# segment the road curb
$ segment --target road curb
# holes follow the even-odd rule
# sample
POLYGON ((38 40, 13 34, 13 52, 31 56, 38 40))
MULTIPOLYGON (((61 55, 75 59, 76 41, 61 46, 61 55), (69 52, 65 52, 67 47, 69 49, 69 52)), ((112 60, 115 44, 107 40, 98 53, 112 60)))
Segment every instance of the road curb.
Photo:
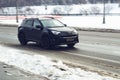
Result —
POLYGON ((111 32, 116 33, 120 33, 120 30, 115 29, 111 29, 99 28, 89 28, 77 27, 72 27, 74 28, 78 31, 89 31, 102 32, 111 32))
POLYGON ((18 24, 4 24, 0 23, 0 26, 9 27, 18 27, 18 24))
MULTIPOLYGON (((120 33, 120 30, 115 29, 111 29, 99 28, 89 28, 77 27, 72 27, 74 28, 78 31, 89 31, 102 32, 107 32, 120 33)), ((9 27, 18 27, 18 24, 4 24, 0 23, 0 26, 9 27)))

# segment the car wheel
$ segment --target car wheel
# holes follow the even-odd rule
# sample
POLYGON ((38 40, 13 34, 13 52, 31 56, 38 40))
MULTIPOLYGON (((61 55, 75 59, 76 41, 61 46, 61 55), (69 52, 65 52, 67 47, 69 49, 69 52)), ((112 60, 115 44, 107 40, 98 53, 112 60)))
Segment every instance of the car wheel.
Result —
POLYGON ((27 44, 27 40, 25 39, 25 35, 23 33, 19 33, 18 38, 21 45, 26 45, 27 44))
POLYGON ((73 48, 75 44, 68 44, 66 45, 70 48, 73 48))
POLYGON ((42 37, 41 43, 41 47, 47 49, 49 49, 51 45, 50 44, 50 38, 47 36, 43 36, 45 37, 42 37))

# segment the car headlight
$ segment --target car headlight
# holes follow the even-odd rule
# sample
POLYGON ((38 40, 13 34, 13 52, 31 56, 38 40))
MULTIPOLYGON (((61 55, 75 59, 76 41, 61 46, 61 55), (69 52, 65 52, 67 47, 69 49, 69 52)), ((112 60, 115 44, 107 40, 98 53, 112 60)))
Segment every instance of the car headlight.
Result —
POLYGON ((52 33, 56 35, 60 34, 60 32, 58 31, 52 31, 52 33))
POLYGON ((79 33, 75 30, 73 30, 73 34, 77 34, 79 33))

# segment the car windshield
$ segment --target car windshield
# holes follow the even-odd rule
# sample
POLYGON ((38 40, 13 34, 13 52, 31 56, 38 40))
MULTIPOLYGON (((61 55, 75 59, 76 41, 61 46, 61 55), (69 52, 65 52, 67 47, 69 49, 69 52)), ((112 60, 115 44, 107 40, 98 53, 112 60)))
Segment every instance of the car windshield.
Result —
POLYGON ((64 27, 64 24, 57 20, 53 19, 44 19, 46 20, 41 20, 41 24, 42 23, 44 27, 52 28, 53 27, 64 27))

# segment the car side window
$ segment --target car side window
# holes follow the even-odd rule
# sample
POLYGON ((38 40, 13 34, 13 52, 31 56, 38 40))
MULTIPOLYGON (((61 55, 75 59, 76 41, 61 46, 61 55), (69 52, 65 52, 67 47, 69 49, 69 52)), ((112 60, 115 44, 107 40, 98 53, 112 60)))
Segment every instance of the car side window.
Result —
POLYGON ((28 20, 25 22, 25 26, 28 27, 32 27, 33 21, 34 20, 28 20))
POLYGON ((34 22, 33 27, 36 28, 36 26, 41 26, 40 22, 38 21, 40 20, 34 20, 34 22))
POLYGON ((26 21, 26 19, 24 19, 21 24, 21 26, 24 26, 26 21))

